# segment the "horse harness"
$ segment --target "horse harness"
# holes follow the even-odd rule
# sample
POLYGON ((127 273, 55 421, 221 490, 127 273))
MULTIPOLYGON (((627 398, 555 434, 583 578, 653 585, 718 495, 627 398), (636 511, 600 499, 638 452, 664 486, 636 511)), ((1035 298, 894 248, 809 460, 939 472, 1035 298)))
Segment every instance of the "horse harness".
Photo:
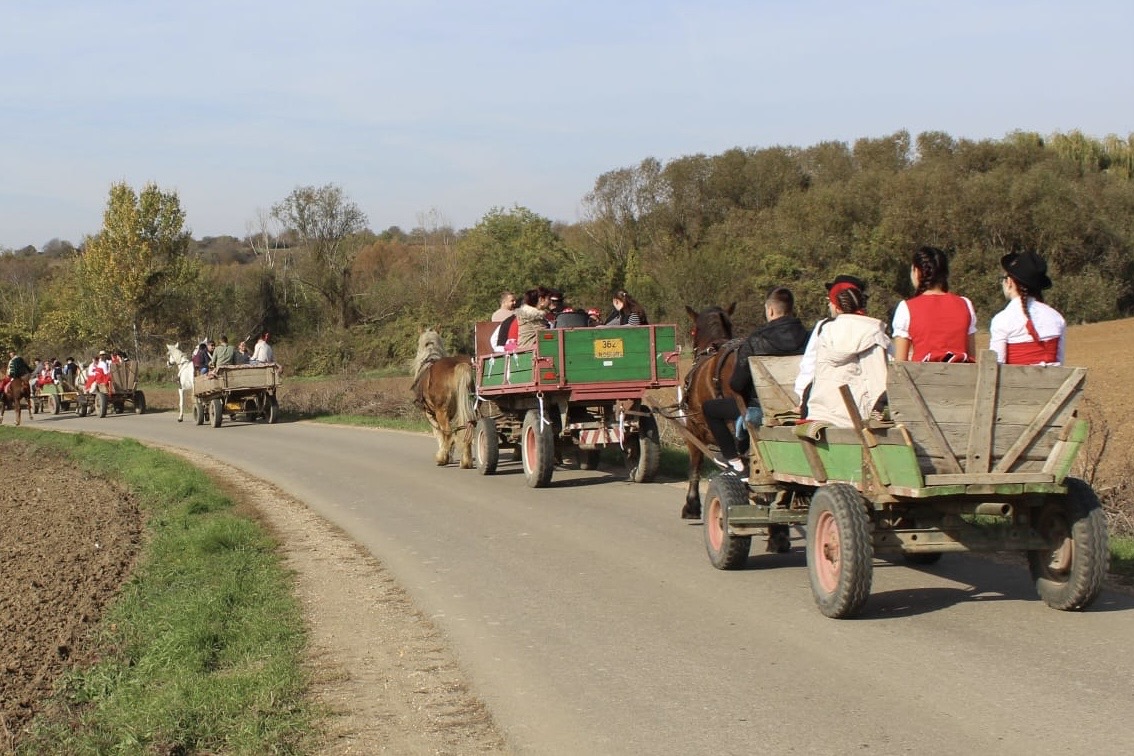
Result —
POLYGON ((743 338, 734 338, 729 340, 716 340, 694 353, 694 362, 685 378, 681 405, 683 409, 688 409, 688 397, 698 370, 714 356, 718 356, 714 372, 710 379, 714 390, 714 398, 723 398, 723 392, 721 388, 723 367, 728 356, 737 351, 744 340, 743 338))

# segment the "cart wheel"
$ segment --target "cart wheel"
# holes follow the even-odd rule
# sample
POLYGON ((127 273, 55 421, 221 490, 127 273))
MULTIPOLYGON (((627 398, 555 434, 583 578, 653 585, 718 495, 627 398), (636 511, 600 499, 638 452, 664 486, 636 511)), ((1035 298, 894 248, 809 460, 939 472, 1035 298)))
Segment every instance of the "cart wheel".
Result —
POLYGON ((146 402, 144 393, 140 390, 134 392, 134 413, 140 415, 146 411, 146 402))
POLYGON ((483 475, 491 475, 495 473, 499 459, 499 440, 494 419, 490 417, 482 417, 478 421, 475 431, 474 448, 476 465, 479 472, 483 475))
POLYGON ((738 569, 746 564, 751 549, 751 536, 740 536, 730 535, 728 531, 728 507, 748 504, 748 488, 736 475, 726 474, 715 475, 710 481, 704 518, 703 533, 706 548, 711 563, 716 569, 727 570, 738 569))
POLYGON ((220 398, 212 399, 210 410, 210 416, 213 428, 221 427, 223 417, 224 401, 220 398))
POLYGON ((204 403, 199 399, 195 399, 193 406, 193 417, 195 425, 202 425, 205 421, 207 412, 204 403))
POLYGON ((578 449, 577 452, 578 465, 581 470, 596 470, 600 467, 601 449, 578 449))
POLYGON ((628 445, 626 457, 630 481, 637 483, 652 482, 656 476, 660 466, 660 440, 656 421, 651 414, 640 418, 637 438, 628 445))
POLYGON ((854 487, 847 484, 831 484, 818 489, 812 498, 809 512, 807 532, 807 562, 812 593, 821 612, 830 618, 850 618, 860 612, 870 594, 873 564, 873 544, 870 533, 870 520, 862 497, 854 487))
POLYGON ((268 400, 266 407, 266 420, 268 424, 274 424, 278 421, 279 415, 279 406, 276 397, 272 396, 268 400))
POLYGON ((49 398, 51 408, 51 412, 54 416, 60 414, 61 410, 61 398, 57 395, 51 395, 49 398))
POLYGON ((555 457, 554 431, 552 425, 542 422, 539 409, 529 409, 526 414, 521 431, 521 448, 523 468, 528 485, 533 488, 546 487, 551 480, 555 457))
POLYGON ((1029 567, 1039 595, 1052 608, 1068 611, 1085 609, 1098 597, 1106 574, 1109 558, 1108 537, 1104 513, 1095 492, 1086 482, 1073 478, 1066 478, 1067 494, 1063 501, 1052 501, 1042 508, 1036 521, 1036 528, 1042 536, 1057 544, 1053 550, 1028 551, 1029 567))
POLYGON ((96 394, 96 399, 98 415, 101 419, 106 417, 108 406, 108 396, 104 393, 100 392, 96 394))
POLYGON ((88 402, 82 398, 78 400, 77 412, 79 417, 85 417, 88 413, 88 402))

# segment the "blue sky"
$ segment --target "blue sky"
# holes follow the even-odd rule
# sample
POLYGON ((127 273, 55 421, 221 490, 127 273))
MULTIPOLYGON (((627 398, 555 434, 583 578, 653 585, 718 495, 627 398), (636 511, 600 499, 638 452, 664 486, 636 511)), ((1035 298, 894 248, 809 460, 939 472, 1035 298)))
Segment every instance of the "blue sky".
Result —
POLYGON ((124 180, 139 189, 148 181, 178 192, 193 236, 244 235, 259 214, 301 185, 337 184, 366 212, 375 231, 397 224, 408 231, 432 213, 458 228, 474 225, 490 208, 523 205, 554 220, 579 221, 584 197, 600 174, 651 157, 661 159, 747 147, 813 143, 939 129, 958 137, 998 139, 1016 128, 1048 133, 1078 129, 1096 137, 1134 132, 1134 3, 1103 0, 1047 2, 897 2, 555 1, 327 0, 323 2, 60 0, 49 3, 0 0, 0 247, 17 248, 58 238, 76 242, 99 230, 110 184, 124 180))

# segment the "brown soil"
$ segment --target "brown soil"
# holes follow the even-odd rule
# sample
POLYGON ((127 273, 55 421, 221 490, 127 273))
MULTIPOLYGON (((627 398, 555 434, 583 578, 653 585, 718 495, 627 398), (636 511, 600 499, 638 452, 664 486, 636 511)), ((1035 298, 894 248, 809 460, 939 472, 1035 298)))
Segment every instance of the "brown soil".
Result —
MULTIPOLYGON (((309 662, 314 681, 312 695, 329 710, 322 753, 390 753, 502 752, 507 749, 486 707, 467 690, 458 666, 435 627, 419 613, 382 565, 287 494, 202 455, 189 459, 209 472, 236 498, 249 505, 279 537, 310 627, 309 662)), ((110 482, 93 480, 62 458, 36 456, 19 444, 2 444, 8 483, 0 501, 0 752, 11 747, 13 734, 35 713, 64 667, 85 654, 83 639, 128 573, 139 544, 140 515, 130 496, 110 482)), ((1067 364, 1089 367, 1085 411, 1095 429, 1077 474, 1095 478, 1096 490, 1127 494, 1134 471, 1134 424, 1125 420, 1134 408, 1134 395, 1125 388, 1134 368, 1134 323, 1132 319, 1071 328, 1068 341, 1067 364)), ((332 384, 285 384, 281 398, 286 407, 306 409, 331 408, 341 396, 367 397, 374 412, 408 411, 407 378, 343 382, 341 392, 332 384)), ((176 393, 170 390, 146 391, 151 407, 176 408, 176 393)))
POLYGON ((142 530, 142 516, 131 495, 112 482, 91 477, 60 454, 33 451, 21 443, 0 443, 6 482, 0 494, 0 668, 0 753, 11 749, 16 734, 41 707, 57 678, 68 666, 94 652, 89 633, 133 566, 142 530))

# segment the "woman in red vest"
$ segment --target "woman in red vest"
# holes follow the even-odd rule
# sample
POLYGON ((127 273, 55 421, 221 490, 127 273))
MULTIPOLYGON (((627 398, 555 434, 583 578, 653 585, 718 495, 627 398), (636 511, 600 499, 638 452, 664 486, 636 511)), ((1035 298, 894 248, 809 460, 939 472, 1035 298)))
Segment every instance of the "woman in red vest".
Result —
POLYGON ((1004 294, 1009 301, 1005 309, 993 317, 990 326, 990 348, 997 353, 998 362, 1021 365, 1059 365, 1063 363, 1066 324, 1061 314, 1043 302, 1042 291, 1052 286, 1044 260, 1034 252, 1012 252, 1001 259, 1004 271, 1000 278, 1004 294))
POLYGON ((928 246, 919 248, 913 255, 910 277, 915 289, 915 296, 898 304, 893 317, 892 326, 895 359, 932 362, 971 362, 975 353, 976 316, 971 300, 949 292, 947 255, 943 250, 928 246))

